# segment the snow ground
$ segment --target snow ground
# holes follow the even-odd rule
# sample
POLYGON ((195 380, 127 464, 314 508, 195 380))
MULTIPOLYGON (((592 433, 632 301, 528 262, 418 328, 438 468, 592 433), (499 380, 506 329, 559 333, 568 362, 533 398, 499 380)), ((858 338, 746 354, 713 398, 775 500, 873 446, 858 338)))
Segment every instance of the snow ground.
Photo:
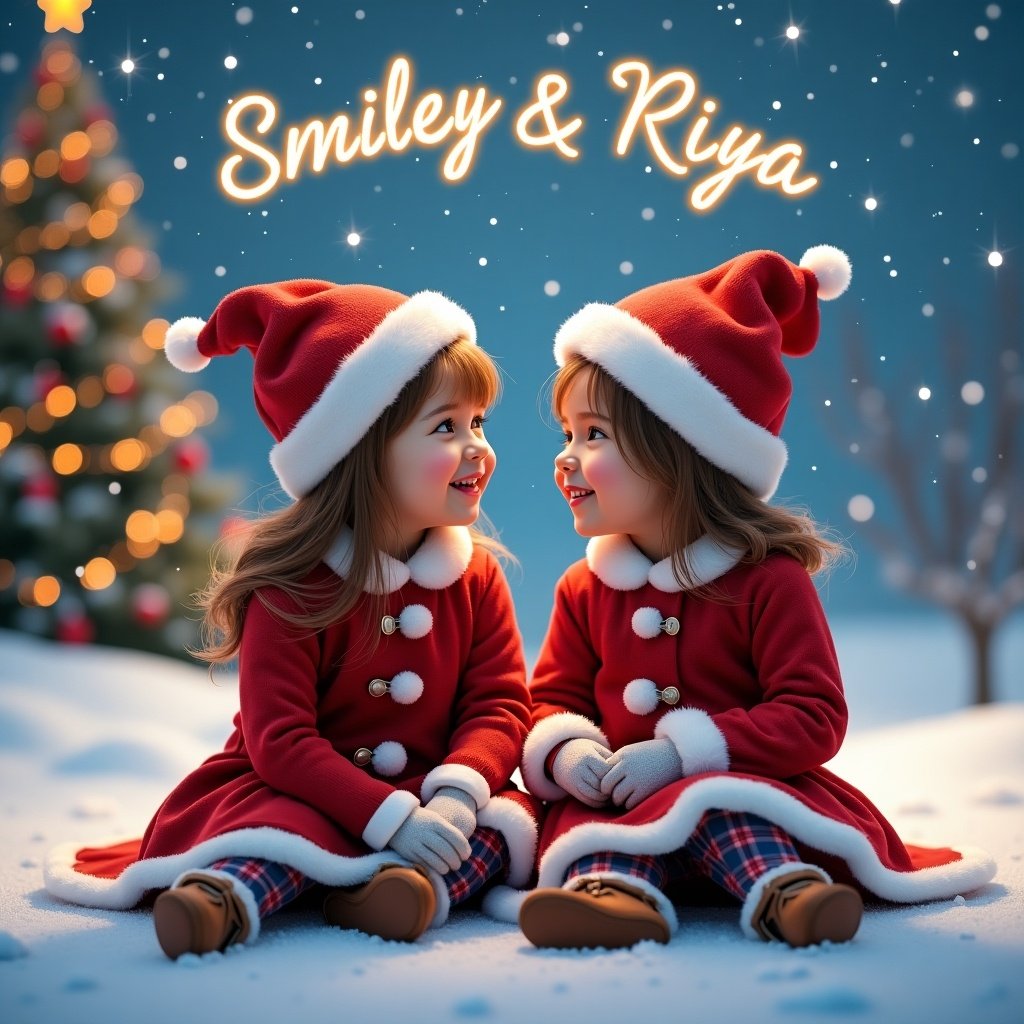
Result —
POLYGON ((287 911, 267 920, 257 945, 171 963, 158 952, 148 912, 109 912, 71 906, 51 898, 42 888, 41 867, 46 850, 58 841, 138 834, 171 784, 224 741, 237 699, 230 675, 213 687, 202 669, 130 652, 59 647, 0 631, 0 816, 5 841, 0 849, 0 1019, 9 1024, 212 1021, 379 1020, 522 1022, 706 1019, 763 1022, 832 1021, 981 1024, 1024 1021, 1024 629, 1010 630, 997 651, 1001 704, 964 710, 966 657, 956 632, 942 623, 880 621, 835 626, 851 705, 851 735, 832 767, 872 796, 909 842, 969 844, 987 848, 1000 864, 997 878, 977 893, 919 907, 871 907, 856 940, 847 946, 792 950, 745 941, 732 908, 683 909, 680 932, 668 947, 644 942, 630 952, 535 951, 515 928, 466 911, 410 946, 324 928, 314 909, 287 911))

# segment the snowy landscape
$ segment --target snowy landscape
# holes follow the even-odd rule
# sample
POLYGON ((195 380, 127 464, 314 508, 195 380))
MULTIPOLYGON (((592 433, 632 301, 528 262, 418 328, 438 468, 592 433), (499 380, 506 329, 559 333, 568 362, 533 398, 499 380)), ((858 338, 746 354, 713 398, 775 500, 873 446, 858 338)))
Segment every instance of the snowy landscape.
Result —
POLYGON ((238 698, 230 673, 209 682, 205 669, 142 654, 94 647, 76 649, 0 631, 0 760, 4 789, 1 811, 5 841, 0 859, 0 1018, 7 1024, 55 1022, 280 1020, 331 1021, 346 1019, 516 1022, 695 1019, 765 1022, 846 1019, 873 1022, 1020 1022, 1024 1003, 1024 623, 1010 623, 996 647, 997 704, 967 709, 967 654, 955 625, 938 618, 839 623, 835 629, 851 707, 851 736, 831 767, 870 794, 909 842, 983 846, 1000 867, 993 883, 951 901, 913 907, 871 906, 852 945, 798 950, 752 943, 741 936, 733 908, 682 908, 680 931, 668 947, 645 942, 631 951, 543 952, 531 947, 517 929, 466 910, 410 946, 325 928, 314 905, 268 918, 258 944, 171 963, 158 951, 148 911, 114 912, 74 907, 49 896, 42 887, 42 867, 48 848, 66 840, 90 841, 139 834, 169 786, 224 740, 238 698))

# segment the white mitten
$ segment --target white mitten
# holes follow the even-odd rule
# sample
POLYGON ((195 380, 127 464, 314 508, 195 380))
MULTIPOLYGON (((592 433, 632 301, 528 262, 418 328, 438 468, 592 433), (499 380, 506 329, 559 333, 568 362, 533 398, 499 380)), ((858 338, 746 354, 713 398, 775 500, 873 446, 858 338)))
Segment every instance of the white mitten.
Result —
POLYGON ((608 802, 608 795, 602 792, 601 785, 609 766, 607 760, 612 753, 605 747, 592 739, 573 739, 564 744, 552 764, 551 773, 555 782, 570 795, 588 806, 599 807, 608 802))
POLYGON ((468 839, 476 829, 477 819, 477 807, 474 798, 460 788, 452 786, 441 786, 425 806, 426 809, 439 815, 456 828, 468 839))
POLYGON ((442 875, 458 868, 470 855, 470 846, 468 840, 458 829, 436 813, 421 807, 416 807, 391 838, 388 847, 410 862, 433 870, 442 875))
POLYGON ((683 766, 675 745, 667 738, 660 738, 625 745, 609 757, 609 769, 601 781, 601 792, 616 805, 631 809, 665 786, 683 777, 683 766))

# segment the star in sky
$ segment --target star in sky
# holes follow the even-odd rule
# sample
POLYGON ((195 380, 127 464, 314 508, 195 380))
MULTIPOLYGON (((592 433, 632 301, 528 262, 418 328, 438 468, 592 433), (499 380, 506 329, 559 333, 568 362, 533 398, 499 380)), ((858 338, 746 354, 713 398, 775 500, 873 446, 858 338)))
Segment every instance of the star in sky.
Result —
POLYGON ((46 15, 44 26, 46 32, 53 33, 65 28, 74 33, 81 33, 84 28, 83 13, 91 6, 92 0, 37 0, 37 5, 46 15))

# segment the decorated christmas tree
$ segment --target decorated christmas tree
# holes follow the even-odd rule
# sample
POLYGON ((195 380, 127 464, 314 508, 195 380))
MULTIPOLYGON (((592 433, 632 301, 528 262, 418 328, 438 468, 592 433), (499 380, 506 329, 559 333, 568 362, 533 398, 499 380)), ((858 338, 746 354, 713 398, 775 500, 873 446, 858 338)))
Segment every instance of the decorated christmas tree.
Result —
POLYGON ((180 655, 198 636, 189 598, 205 581, 218 513, 231 498, 225 486, 204 476, 209 450, 197 431, 216 418, 216 402, 208 393, 186 390, 187 380, 167 365, 161 351, 167 323, 151 314, 162 293, 159 262, 132 212, 144 183, 117 151, 118 133, 94 81, 64 38, 47 44, 4 147, 0 168, 0 625, 67 642, 101 643, 180 655))

